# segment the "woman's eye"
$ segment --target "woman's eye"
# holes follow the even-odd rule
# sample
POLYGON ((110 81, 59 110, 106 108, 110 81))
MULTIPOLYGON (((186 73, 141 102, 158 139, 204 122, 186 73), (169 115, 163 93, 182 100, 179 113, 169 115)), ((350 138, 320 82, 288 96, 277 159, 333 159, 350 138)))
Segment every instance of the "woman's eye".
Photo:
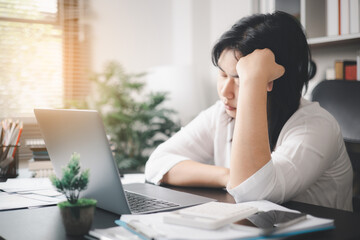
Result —
POLYGON ((225 73, 221 72, 220 71, 220 75, 222 78, 226 78, 227 76, 225 73))

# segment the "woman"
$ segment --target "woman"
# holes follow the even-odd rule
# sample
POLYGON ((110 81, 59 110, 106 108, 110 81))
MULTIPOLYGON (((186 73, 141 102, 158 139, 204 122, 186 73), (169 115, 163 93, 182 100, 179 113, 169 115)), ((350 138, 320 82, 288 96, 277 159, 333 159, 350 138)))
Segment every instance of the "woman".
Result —
POLYGON ((199 114, 193 121, 154 151, 147 163, 145 172, 147 180, 156 184, 163 183, 182 186, 225 187, 237 202, 265 199, 278 203, 293 200, 352 211, 352 170, 339 127, 335 119, 316 103, 309 102, 301 97, 303 87, 307 85, 309 79, 308 64, 311 57, 306 38, 298 21, 290 15, 283 12, 276 12, 272 14, 261 14, 243 18, 222 35, 213 48, 212 59, 219 72, 217 87, 220 100, 208 109, 199 114))

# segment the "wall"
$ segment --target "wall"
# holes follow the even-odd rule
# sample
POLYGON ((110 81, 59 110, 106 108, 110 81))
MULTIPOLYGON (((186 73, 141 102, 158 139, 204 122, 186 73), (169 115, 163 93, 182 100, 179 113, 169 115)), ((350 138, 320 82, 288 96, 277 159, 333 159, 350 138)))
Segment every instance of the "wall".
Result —
MULTIPOLYGON (((229 0, 225 1, 215 0, 211 0, 211 33, 210 37, 211 41, 211 47, 215 44, 217 40, 222 34, 222 33, 231 28, 234 23, 243 17, 247 16, 255 12, 252 6, 253 0, 229 0), (226 2, 226 4, 223 3, 226 2)), ((216 78, 218 74, 217 68, 211 66, 211 81, 212 79, 211 85, 214 90, 216 87, 216 78)), ((212 98, 217 98, 217 94, 216 91, 212 91, 212 98)), ((209 49, 209 60, 210 56, 211 49, 209 49)))
POLYGON ((146 0, 104 0, 100 1, 96 0, 92 0, 90 6, 90 15, 89 20, 91 33, 93 70, 100 71, 106 61, 112 60, 116 60, 123 64, 129 71, 142 71, 151 66, 164 64, 171 61, 172 57, 171 53, 172 41, 172 37, 170 29, 172 28, 172 20, 171 16, 172 12, 171 6, 171 1, 165 0, 154 0, 150 1, 146 0))
POLYGON ((216 87, 216 71, 211 62, 211 48, 217 38, 237 20, 251 13, 251 0, 150 0, 91 0, 89 5, 88 20, 91 31, 92 69, 100 72, 107 61, 115 60, 121 63, 130 72, 148 71, 147 80, 150 91, 169 91, 171 98, 167 105, 178 111, 182 124, 186 124, 201 110, 211 105, 217 100, 216 87))

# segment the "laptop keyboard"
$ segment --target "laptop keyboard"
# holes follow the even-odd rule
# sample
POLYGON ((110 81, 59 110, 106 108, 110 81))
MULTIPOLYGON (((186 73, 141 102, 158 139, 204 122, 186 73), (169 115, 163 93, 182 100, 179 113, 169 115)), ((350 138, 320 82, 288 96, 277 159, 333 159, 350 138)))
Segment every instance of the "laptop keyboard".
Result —
POLYGON ((125 191, 126 196, 132 213, 139 213, 143 212, 160 210, 164 208, 176 207, 180 205, 165 201, 153 198, 148 197, 131 192, 125 191))

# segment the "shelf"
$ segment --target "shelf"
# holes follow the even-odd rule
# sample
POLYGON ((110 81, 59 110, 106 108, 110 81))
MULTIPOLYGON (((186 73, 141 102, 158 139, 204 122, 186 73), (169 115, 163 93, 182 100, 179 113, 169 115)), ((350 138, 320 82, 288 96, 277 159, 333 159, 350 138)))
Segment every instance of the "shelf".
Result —
MULTIPOLYGON (((355 33, 357 34, 352 34, 337 36, 327 36, 323 37, 311 38, 308 39, 308 43, 310 46, 311 47, 319 47, 335 45, 339 44, 350 43, 359 42, 360 44, 360 33, 355 33)), ((360 50, 360 46, 359 44, 359 48, 360 50)))

